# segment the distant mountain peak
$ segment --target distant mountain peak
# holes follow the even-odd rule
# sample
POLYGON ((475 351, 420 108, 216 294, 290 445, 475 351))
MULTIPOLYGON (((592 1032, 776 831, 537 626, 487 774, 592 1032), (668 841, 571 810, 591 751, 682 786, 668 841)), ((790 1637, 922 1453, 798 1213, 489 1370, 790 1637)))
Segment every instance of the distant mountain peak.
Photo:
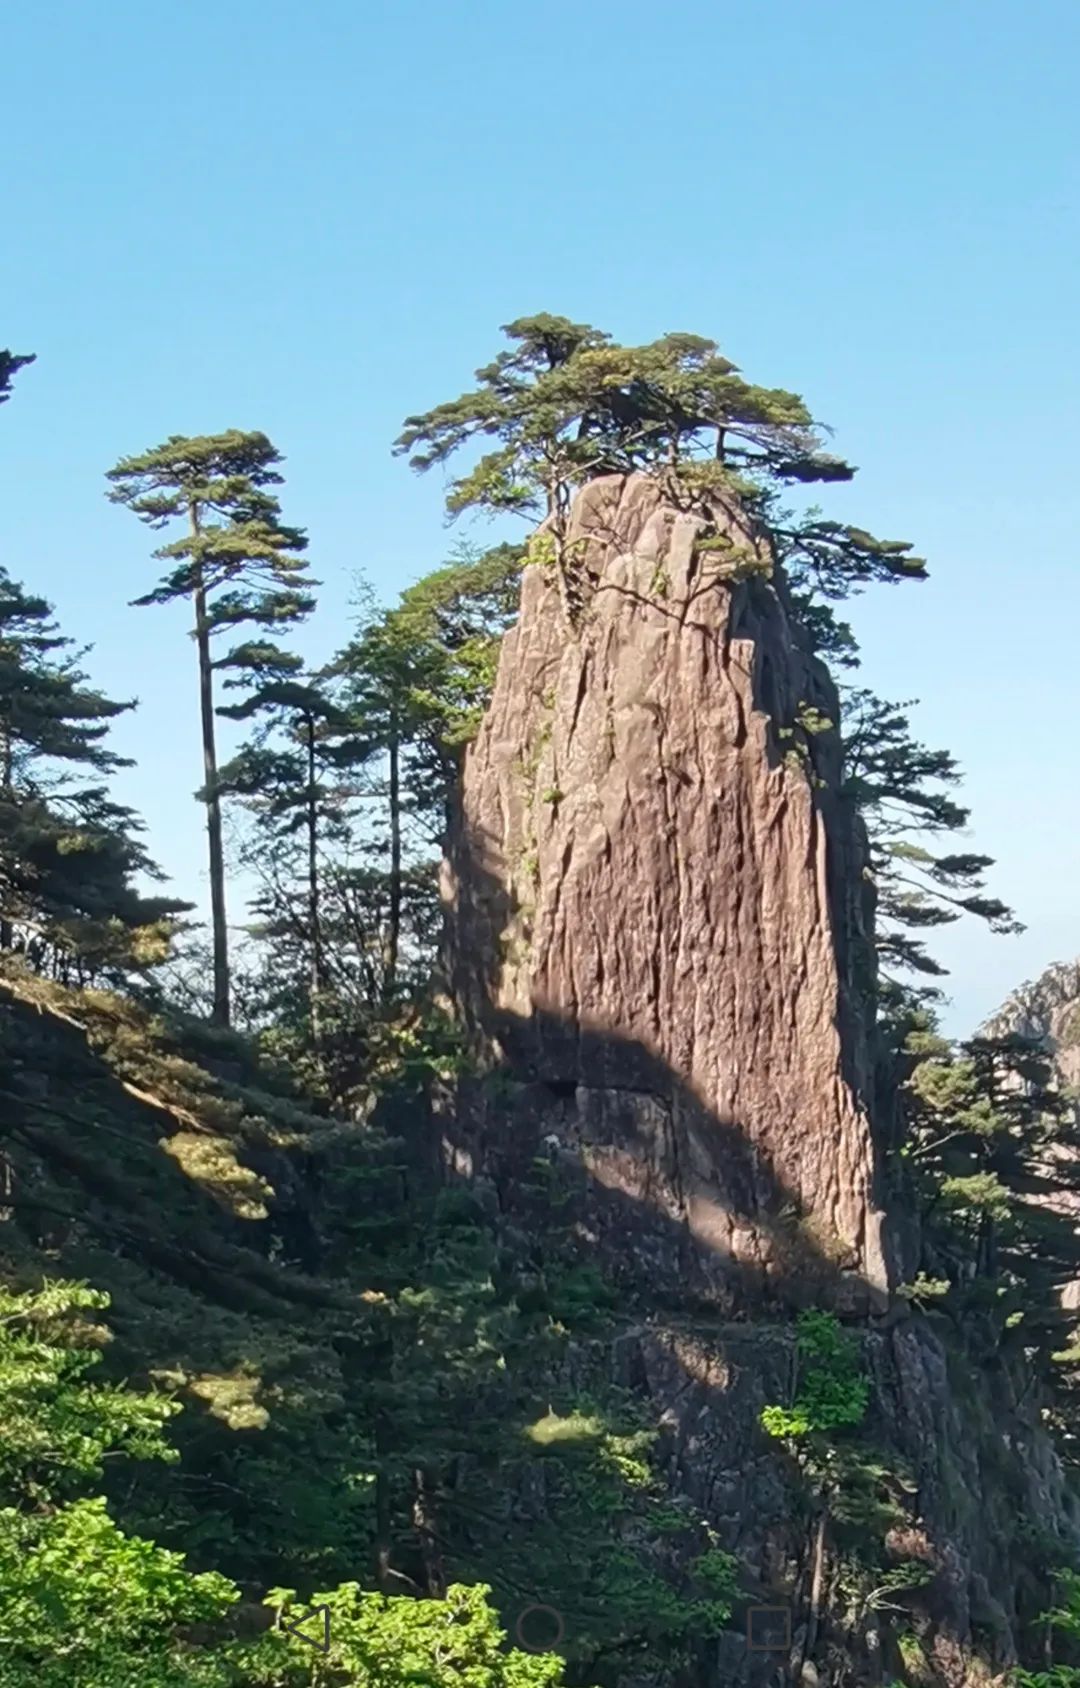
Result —
POLYGON ((1052 964, 1037 978, 1018 987, 979 1030, 984 1035, 996 1036, 1014 1033, 1038 1040, 1052 1058, 1059 1083, 1064 1087, 1080 1088, 1080 959, 1052 964))

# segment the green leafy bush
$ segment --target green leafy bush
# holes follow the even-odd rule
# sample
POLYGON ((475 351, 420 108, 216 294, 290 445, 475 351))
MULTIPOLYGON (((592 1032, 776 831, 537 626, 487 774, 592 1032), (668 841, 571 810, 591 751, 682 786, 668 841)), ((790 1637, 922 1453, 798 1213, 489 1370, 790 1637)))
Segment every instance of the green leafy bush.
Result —
MULTIPOLYGON (((243 1662, 250 1688, 314 1688, 329 1680, 350 1681, 368 1688, 560 1688, 564 1662, 555 1655, 502 1650, 506 1638, 488 1602, 488 1586, 451 1586, 443 1600, 417 1600, 365 1592, 353 1583, 333 1590, 313 1595, 312 1604, 329 1608, 333 1674, 326 1673, 307 1643, 278 1629, 244 1651, 243 1662)), ((274 1605, 292 1607, 293 1591, 275 1590, 267 1597, 274 1605)), ((296 1608, 296 1618, 302 1621, 304 1608, 296 1608)))
MULTIPOLYGON (((507 1649, 485 1586, 453 1586, 443 1601, 368 1594, 351 1582, 312 1598, 331 1609, 332 1654, 328 1660, 302 1640, 278 1628, 251 1642, 230 1632, 230 1612, 241 1602, 237 1584, 215 1571, 192 1572, 181 1554, 119 1527, 103 1497, 76 1493, 102 1474, 106 1458, 175 1459, 161 1428, 180 1408, 166 1397, 97 1381, 93 1372, 109 1332, 84 1316, 106 1310, 109 1297, 76 1283, 50 1283, 34 1293, 0 1290, 0 1592, 0 1688, 319 1688, 331 1681, 351 1680, 375 1688, 556 1688, 562 1679, 562 1659, 507 1649)), ((273 1590, 266 1603, 292 1606, 293 1590, 273 1590)))
POLYGON ((802 1313, 798 1321, 797 1352, 800 1378, 794 1401, 789 1407, 773 1404, 762 1409, 761 1424, 773 1437, 798 1440, 816 1433, 825 1434, 859 1424, 865 1415, 869 1394, 869 1383, 864 1373, 857 1339, 841 1328, 834 1315, 812 1309, 802 1313))
POLYGON ((0 1287, 0 1496, 44 1500, 66 1494, 86 1478, 101 1476, 105 1454, 173 1460, 177 1457, 162 1435, 163 1426, 179 1408, 165 1396, 141 1394, 93 1378, 110 1333, 85 1316, 106 1309, 109 1297, 80 1284, 46 1282, 39 1291, 17 1294, 0 1287))

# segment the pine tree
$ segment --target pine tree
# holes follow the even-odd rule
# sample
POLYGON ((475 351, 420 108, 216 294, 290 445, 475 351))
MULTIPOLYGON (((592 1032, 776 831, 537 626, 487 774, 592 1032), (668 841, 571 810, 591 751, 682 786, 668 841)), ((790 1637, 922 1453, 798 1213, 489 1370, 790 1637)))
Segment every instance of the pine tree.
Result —
POLYGON ((141 964, 164 957, 174 917, 188 906, 170 899, 140 897, 131 883, 136 874, 160 877, 139 842, 141 825, 131 811, 110 799, 106 777, 126 763, 105 745, 110 724, 133 704, 117 702, 88 686, 71 641, 58 631, 50 605, 0 571, 0 949, 16 949, 39 970, 50 969, 58 978, 141 964))
POLYGON ((218 776, 222 797, 236 797, 251 819, 237 858, 259 881, 250 933, 256 960, 244 1006, 245 1021, 322 1096, 346 1113, 359 1106, 374 1076, 421 1058, 429 1036, 441 1047, 430 988, 441 921, 437 884, 438 860, 461 752, 478 725, 494 680, 500 637, 516 610, 523 549, 502 545, 481 556, 465 553, 405 591, 393 609, 367 608, 354 638, 327 671, 305 674, 299 658, 264 640, 243 645, 217 665, 225 685, 247 695, 217 713, 255 725, 249 741, 218 776))
POLYGON ((908 1058, 906 1140, 902 1151, 923 1209, 925 1282, 951 1285, 956 1309, 987 1322, 993 1341, 1012 1340, 1059 1385, 1070 1381, 1051 1362, 1064 1361, 1075 1370, 1080 1351, 1058 1353, 1063 1335, 1076 1318, 1062 1304, 1062 1290, 1080 1277, 1080 1128, 1054 1082, 1046 1051, 1027 1037, 976 1037, 956 1045, 939 1036, 931 1014, 915 1019, 905 1045, 908 1058))
MULTIPOLYGON (((445 463, 463 447, 495 440, 471 471, 451 481, 447 504, 451 515, 472 508, 544 519, 568 624, 575 625, 580 588, 574 561, 565 551, 566 520, 573 491, 594 475, 642 469, 664 475, 673 496, 737 495, 769 531, 778 487, 792 483, 850 481, 855 469, 824 449, 821 429, 798 394, 749 384, 713 341, 685 333, 668 334, 644 346, 624 347, 590 326, 547 314, 515 320, 502 329, 513 345, 476 373, 477 389, 408 419, 395 447, 420 472, 445 463)), ((798 545, 806 574, 825 597, 844 595, 871 579, 924 578, 926 565, 903 542, 882 542, 856 528, 821 521, 804 527, 798 545)), ((792 551, 796 527, 784 541, 792 551)))
POLYGON ((263 872, 264 888, 254 907, 263 918, 262 937, 286 942, 301 953, 307 982, 307 1010, 313 1047, 318 1052, 322 1043, 321 1012, 329 984, 330 964, 323 879, 326 868, 325 844, 344 835, 348 799, 339 774, 349 764, 349 718, 336 702, 324 675, 304 673, 301 658, 267 642, 252 642, 239 647, 220 663, 227 687, 248 689, 243 702, 219 708, 218 713, 234 720, 255 722, 255 733, 220 774, 219 790, 240 797, 256 819, 256 837, 245 858, 263 872))
POLYGON ((506 543, 477 555, 465 549, 453 560, 406 589, 393 609, 365 614, 353 639, 336 660, 358 733, 372 756, 390 756, 394 746, 408 773, 407 810, 428 842, 441 846, 461 753, 478 728, 493 688, 502 636, 515 617, 526 548, 506 543))
POLYGON ((361 737, 360 758, 368 769, 367 791, 381 811, 369 835, 369 853, 385 857, 385 908, 382 926, 381 993, 389 1001, 397 994, 402 931, 407 793, 403 792, 402 763, 416 726, 415 699, 426 692, 424 659, 428 653, 410 638, 393 611, 376 618, 363 632, 353 648, 353 663, 347 695, 361 737))
POLYGON ((7 350, 0 350, 0 403, 7 402, 10 396, 11 381, 21 368, 35 361, 35 354, 16 355, 7 350))
POLYGON ((411 464, 420 471, 445 461, 463 445, 495 436, 499 443, 472 472, 452 482, 449 503, 452 510, 476 506, 552 517, 565 507, 573 487, 594 474, 702 460, 718 461, 742 472, 798 481, 851 479, 853 469, 823 450, 810 413, 797 394, 748 384, 712 341, 688 334, 670 334, 645 346, 625 348, 591 327, 547 314, 514 320, 502 330, 514 347, 477 372, 478 389, 407 420, 396 450, 412 453, 411 464))
POLYGON ((213 643, 216 639, 245 625, 278 629, 295 624, 313 609, 312 582, 300 557, 308 542, 302 530, 281 524, 279 500, 265 489, 281 483, 280 455, 263 433, 233 431, 209 437, 172 436, 161 446, 122 460, 108 474, 111 500, 128 507, 153 529, 178 521, 185 525, 181 535, 153 552, 171 567, 153 590, 135 601, 140 605, 166 604, 180 597, 192 601, 198 662, 204 782, 201 795, 207 810, 214 968, 214 1021, 227 1026, 230 1018, 230 990, 221 804, 215 727, 213 643))
MULTIPOLYGON (((408 588, 393 609, 369 615, 334 666, 344 683, 342 696, 354 720, 354 760, 368 767, 368 793, 378 813, 370 838, 373 853, 384 860, 386 900, 383 953, 383 991, 390 1000, 397 991, 405 904, 410 890, 421 893, 425 878, 434 887, 433 851, 441 849, 461 751, 476 730, 492 689, 501 637, 515 614, 524 551, 504 544, 478 557, 467 553, 408 588)), ((414 912, 423 914, 423 897, 414 912)))
POLYGON ((986 921, 995 933, 1013 933, 1024 930, 1006 904, 985 894, 984 874, 993 864, 992 857, 935 848, 937 840, 965 830, 971 814, 950 795, 962 777, 954 757, 945 750, 930 750, 913 738, 907 711, 912 705, 887 703, 867 689, 853 688, 845 692, 842 722, 845 791, 866 822, 871 848, 871 867, 877 892, 877 943, 884 965, 925 975, 941 975, 945 972, 915 933, 954 922, 967 912, 986 921))

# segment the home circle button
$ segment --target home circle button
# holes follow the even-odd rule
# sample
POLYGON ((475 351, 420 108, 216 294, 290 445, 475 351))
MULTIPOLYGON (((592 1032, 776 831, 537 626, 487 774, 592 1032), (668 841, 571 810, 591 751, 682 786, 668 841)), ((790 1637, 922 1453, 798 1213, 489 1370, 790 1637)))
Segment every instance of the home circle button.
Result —
POLYGON ((520 1613, 515 1626, 515 1637, 521 1649, 533 1653, 551 1652, 561 1646, 565 1636, 565 1624, 560 1612, 552 1606, 541 1604, 531 1604, 520 1613))

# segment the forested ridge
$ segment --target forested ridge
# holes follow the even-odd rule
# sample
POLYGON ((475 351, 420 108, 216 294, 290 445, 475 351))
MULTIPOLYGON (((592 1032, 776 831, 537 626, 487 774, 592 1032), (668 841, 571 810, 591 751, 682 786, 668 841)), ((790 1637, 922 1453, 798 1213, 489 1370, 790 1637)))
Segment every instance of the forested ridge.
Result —
MULTIPOLYGON (((344 645, 311 667, 289 642, 318 611, 318 549, 292 520, 282 453, 257 431, 171 438, 103 465, 106 496, 147 529, 143 615, 177 599, 189 606, 193 654, 189 731, 204 764, 191 827, 205 826, 211 920, 167 893, 137 816, 111 796, 110 724, 133 705, 99 690, 92 657, 6 557, 0 588, 0 1688, 296 1688, 358 1681, 376 1688, 611 1688, 780 1681, 1064 1688, 1080 1683, 1080 1518, 1074 1500, 1080 1347, 1069 1289, 1079 1278, 1080 1117, 1040 1038, 1001 1025, 958 1044, 940 1034, 934 929, 963 918, 1014 932, 1017 916, 993 895, 992 860, 963 848, 968 819, 955 757, 918 741, 910 700, 881 699, 864 677, 843 605, 862 590, 917 590, 928 568, 907 542, 881 539, 807 502, 855 474, 797 394, 753 385, 710 340, 683 333, 628 347, 592 327, 541 314, 515 321, 469 391, 406 419, 395 448, 415 472, 446 472, 448 513, 520 518, 520 536, 486 549, 464 540, 389 606, 365 601, 344 645), (481 1046, 454 992, 454 967, 482 975, 485 958, 445 950, 460 888, 441 862, 461 815, 462 764, 481 727, 527 575, 552 598, 565 647, 589 645, 602 580, 577 515, 583 488, 650 486, 671 532, 692 518, 697 590, 782 618, 792 655, 839 704, 833 719, 807 696, 784 718, 762 693, 774 761, 857 840, 873 950, 842 977, 873 1035, 866 1090, 894 1274, 863 1300, 772 1280, 737 1303, 669 1305, 624 1275, 580 1218, 546 1136, 516 1171, 512 1206, 472 1153, 447 1158, 458 1098, 482 1086, 486 1123, 512 1120, 520 1077, 481 1046), (783 1553, 746 1555, 744 1511, 688 1479, 639 1346, 680 1355, 718 1337, 741 1357, 760 1458, 775 1465, 789 1518, 783 1553), (993 1485, 976 1494, 957 1469, 930 1496, 893 1434, 882 1332, 927 1332, 957 1424, 993 1485), (993 1539, 1010 1576, 951 1637, 941 1591, 956 1570, 934 1534, 955 1523, 993 1539), (758 1659, 744 1640, 759 1605, 788 1611, 786 1643, 758 1659)), ((557 817, 574 793, 547 769, 550 723, 518 770, 526 806, 557 817)), ((0 431, 18 427, 18 385, 34 380, 33 357, 0 352, 0 431)), ((533 940, 525 898, 504 923, 506 973, 533 940)), ((689 614, 658 563, 640 613, 689 614)), ((815 1231, 822 1285, 859 1274, 815 1231)), ((538 838, 513 863, 514 884, 541 886, 538 838)), ((727 1410, 719 1392, 702 1407, 698 1441, 727 1410)), ((778 1201, 778 1228, 811 1229, 778 1201)), ((564 704, 538 691, 545 721, 564 704)))

